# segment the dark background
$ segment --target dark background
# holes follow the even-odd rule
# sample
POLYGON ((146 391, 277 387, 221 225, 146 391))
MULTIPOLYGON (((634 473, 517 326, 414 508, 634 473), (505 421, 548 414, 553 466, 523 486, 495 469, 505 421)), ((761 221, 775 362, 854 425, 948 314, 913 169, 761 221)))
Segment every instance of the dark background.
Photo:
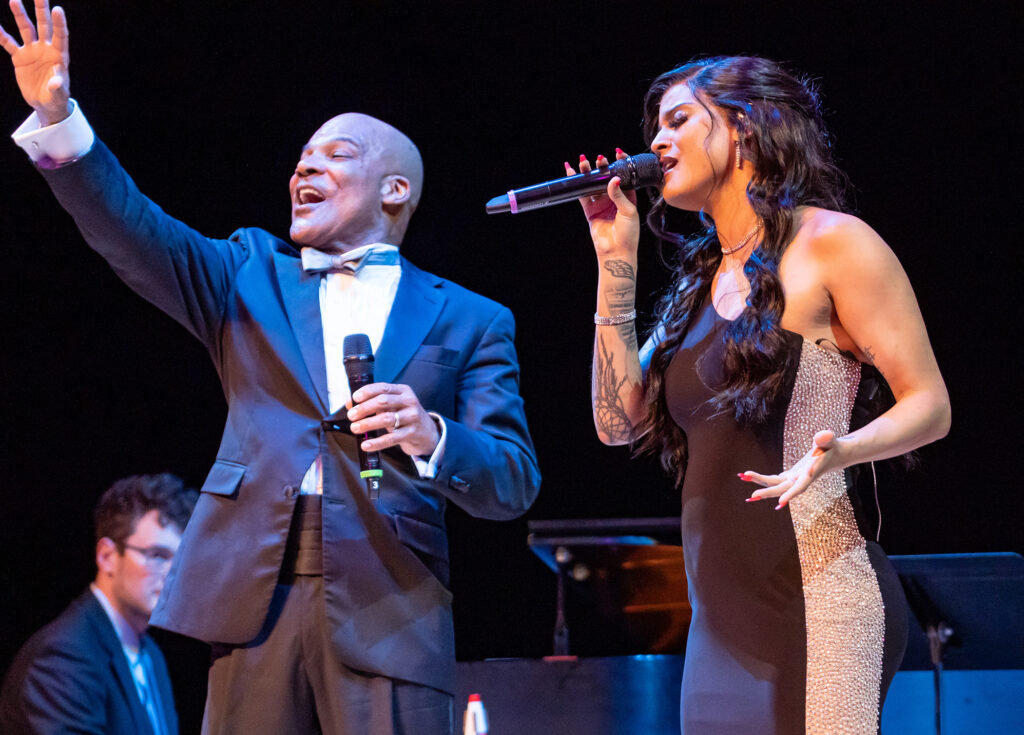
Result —
MULTIPOLYGON (((589 415, 589 370, 596 268, 582 216, 572 205, 514 216, 486 216, 483 203, 506 189, 561 175, 561 161, 640 148, 640 101, 651 77, 700 53, 754 53, 775 58, 820 79, 839 158, 855 185, 855 210, 893 246, 914 284, 953 402, 953 428, 947 439, 921 450, 921 467, 911 474, 882 473, 883 543, 891 554, 1023 550, 1019 477, 1018 298, 1021 266, 1019 42, 1022 28, 1014 3, 919 3, 449 2, 416 3, 238 0, 216 3, 170 2, 102 3, 68 0, 72 90, 93 126, 147 193, 173 215, 215 237, 247 224, 286 236, 289 218, 287 182, 301 146, 322 121, 342 111, 360 110, 393 123, 419 144, 425 160, 427 188, 402 251, 417 264, 507 304, 517 316, 523 394, 544 477, 541 497, 524 519, 503 524, 472 519, 456 509, 449 514, 459 659, 550 654, 555 580, 526 547, 527 519, 670 516, 678 513, 678 494, 650 460, 629 461, 626 450, 599 445, 589 415)), ((182 328, 131 293, 84 244, 20 149, 0 141, 4 333, 0 670, 29 633, 57 614, 94 576, 90 513, 101 490, 124 474, 170 470, 199 486, 214 458, 226 409, 206 353, 182 328)), ((0 129, 12 132, 27 114, 8 69, 0 74, 0 129)), ((655 240, 644 234, 640 292, 653 293, 667 283, 655 240)), ((182 645, 182 658, 201 657, 201 650, 182 645)))

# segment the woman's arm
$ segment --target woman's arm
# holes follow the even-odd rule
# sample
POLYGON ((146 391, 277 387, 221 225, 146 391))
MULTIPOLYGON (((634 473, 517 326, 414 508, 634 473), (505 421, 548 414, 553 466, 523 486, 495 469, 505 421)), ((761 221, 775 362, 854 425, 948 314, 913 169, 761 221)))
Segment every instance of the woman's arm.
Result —
MULTIPOLYGON (((639 235, 639 223, 635 195, 621 191, 618 177, 611 179, 606 194, 580 199, 589 224, 598 262, 597 320, 622 318, 618 324, 597 324, 594 344, 592 386, 592 402, 595 427, 601 441, 609 446, 629 443, 634 428, 644 417, 642 377, 636 328, 635 305, 637 250, 639 235)), ((591 170, 590 163, 581 157, 580 170, 584 172, 591 170)), ((597 158, 598 166, 608 165, 603 156, 597 158)), ((570 174, 575 173, 567 162, 566 171, 570 174)), ((618 150, 618 158, 626 156, 618 150)))
MULTIPOLYGON (((613 445, 628 443, 632 435, 632 430, 643 417, 642 399, 643 391, 635 318, 617 325, 597 325, 594 344, 592 383, 592 399, 594 422, 599 437, 603 443, 613 445)), ((599 271, 596 315, 614 317, 635 312, 635 253, 633 258, 616 257, 598 258, 599 271)))
POLYGON ((862 356, 879 370, 892 388, 897 403, 871 423, 845 436, 835 438, 830 430, 817 433, 808 454, 784 474, 767 476, 743 472, 746 477, 767 486, 750 497, 780 497, 780 507, 806 488, 818 475, 860 463, 897 456, 945 436, 949 431, 951 410, 947 391, 936 362, 917 302, 906 274, 892 251, 872 229, 855 217, 830 213, 813 233, 809 248, 819 265, 822 283, 831 298, 839 324, 856 345, 862 356))

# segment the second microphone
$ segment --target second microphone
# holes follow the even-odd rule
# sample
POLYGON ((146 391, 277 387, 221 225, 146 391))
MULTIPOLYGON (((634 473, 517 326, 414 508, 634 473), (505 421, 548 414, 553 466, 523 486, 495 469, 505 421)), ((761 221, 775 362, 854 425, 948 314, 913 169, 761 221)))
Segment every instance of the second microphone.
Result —
MULTIPOLYGON (((343 360, 350 390, 353 395, 359 388, 374 382, 374 358, 369 337, 363 333, 344 336, 343 345, 343 360)), ((367 452, 362 449, 362 442, 380 435, 381 431, 373 431, 358 437, 358 455, 360 463, 360 477, 366 481, 368 494, 371 500, 378 500, 383 472, 379 451, 367 452)))

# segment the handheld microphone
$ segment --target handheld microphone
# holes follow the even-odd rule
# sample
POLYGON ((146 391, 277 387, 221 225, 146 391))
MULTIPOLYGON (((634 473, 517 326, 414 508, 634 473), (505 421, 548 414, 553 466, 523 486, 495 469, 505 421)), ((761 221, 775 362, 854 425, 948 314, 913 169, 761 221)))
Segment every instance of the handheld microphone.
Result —
MULTIPOLYGON (((366 334, 353 334, 343 337, 343 360, 350 390, 353 395, 360 387, 373 383, 374 358, 370 341, 366 334)), ((368 494, 371 500, 377 500, 380 492, 380 486, 383 473, 379 451, 365 452, 362 448, 362 441, 382 435, 380 430, 364 433, 358 440, 358 454, 360 465, 360 477, 366 481, 368 494)))
POLYGON ((633 189, 662 184, 663 174, 658 156, 651 153, 643 153, 615 161, 607 166, 598 168, 589 172, 561 178, 524 188, 511 190, 505 195, 493 198, 486 203, 487 214, 506 212, 516 213, 572 201, 584 196, 605 192, 609 181, 616 176, 620 177, 622 189, 633 189))

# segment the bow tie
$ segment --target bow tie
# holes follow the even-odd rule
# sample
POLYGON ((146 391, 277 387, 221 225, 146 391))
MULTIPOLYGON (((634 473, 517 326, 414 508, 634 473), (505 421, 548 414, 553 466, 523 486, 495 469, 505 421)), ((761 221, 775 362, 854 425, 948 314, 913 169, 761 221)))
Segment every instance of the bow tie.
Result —
POLYGON ((307 273, 342 273, 355 274, 362 268, 366 266, 400 266, 400 256, 397 247, 390 245, 368 245, 343 253, 328 253, 309 247, 302 247, 301 256, 303 268, 307 273))

